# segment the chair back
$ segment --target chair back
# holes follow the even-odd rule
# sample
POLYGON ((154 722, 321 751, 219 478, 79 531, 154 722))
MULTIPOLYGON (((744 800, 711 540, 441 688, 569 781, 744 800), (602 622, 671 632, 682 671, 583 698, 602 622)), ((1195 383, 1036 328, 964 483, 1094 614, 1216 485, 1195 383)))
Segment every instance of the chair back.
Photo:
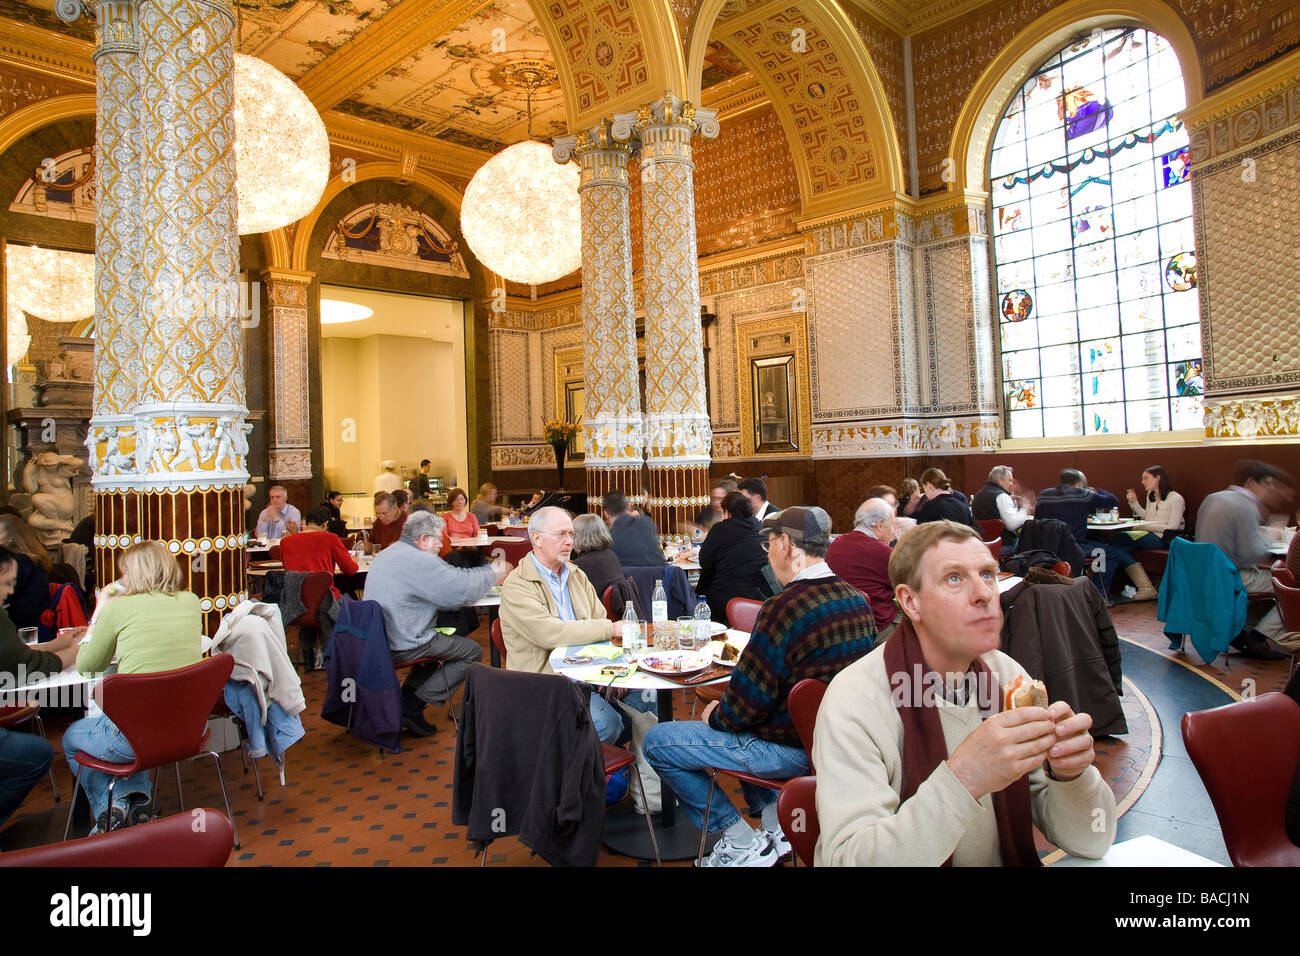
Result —
POLYGON ((525 538, 518 540, 501 541, 493 542, 487 549, 487 554, 490 559, 501 557, 512 566, 518 566, 521 560, 533 550, 530 542, 525 538))
POLYGON ((982 535, 984 539, 996 538, 1000 539, 1005 529, 1004 522, 1000 519, 977 519, 976 522, 982 530, 982 535))
POLYGON ((804 776, 790 779, 782 787, 778 795, 777 806, 778 819, 782 830, 801 862, 808 866, 813 866, 815 849, 820 831, 815 802, 816 776, 804 776))
POLYGON ((185 812, 154 821, 89 837, 0 854, 0 867, 170 867, 224 867, 234 844, 234 834, 229 818, 215 809, 199 809, 185 812), (203 819, 203 826, 196 830, 195 821, 203 819))
POLYGON ((755 600, 737 597, 728 601, 726 609, 726 615, 730 628, 746 632, 751 632, 763 602, 755 600))
POLYGON ((268 549, 268 560, 272 560, 277 561, 282 560, 282 547, 278 544, 271 544, 268 549))
POLYGON ((503 529, 503 535, 528 540, 528 530, 526 526, 510 526, 503 529))
POLYGON ((1000 561, 1002 542, 1001 537, 989 540, 983 542, 989 550, 995 561, 1000 561))
POLYGON ((234 656, 222 653, 183 668, 148 674, 112 674, 105 676, 95 692, 105 714, 121 730, 134 752, 137 769, 151 769, 195 756, 203 746, 207 721, 233 670, 234 656))
POLYGON ((1300 705, 1283 693, 1269 693, 1209 710, 1184 714, 1181 725, 1183 741, 1214 806, 1228 854, 1235 866, 1300 866, 1300 848, 1290 841, 1285 830, 1286 805, 1300 758, 1300 705))
POLYGON ((805 750, 811 759, 816 717, 822 700, 829 684, 817 679, 805 678, 794 685, 788 694, 787 706, 793 723, 805 750))
POLYGON ((1283 573, 1289 578, 1290 574, 1284 570, 1273 572, 1272 580, 1274 592, 1283 621, 1284 626, 1287 631, 1300 631, 1300 589, 1288 585, 1282 578, 1283 573))
POLYGON ((490 638, 493 645, 497 650, 502 668, 506 668, 507 658, 507 650, 503 635, 501 623, 499 618, 492 620, 490 631, 490 638))
POLYGON ((606 588, 602 596, 602 603, 604 607, 607 618, 612 621, 619 620, 615 614, 613 604, 614 587, 611 585, 606 588))
POLYGON ((289 623, 310 627, 319 627, 319 609, 326 593, 330 591, 333 585, 333 575, 327 572, 311 572, 304 578, 300 591, 300 599, 306 610, 294 621, 289 623))

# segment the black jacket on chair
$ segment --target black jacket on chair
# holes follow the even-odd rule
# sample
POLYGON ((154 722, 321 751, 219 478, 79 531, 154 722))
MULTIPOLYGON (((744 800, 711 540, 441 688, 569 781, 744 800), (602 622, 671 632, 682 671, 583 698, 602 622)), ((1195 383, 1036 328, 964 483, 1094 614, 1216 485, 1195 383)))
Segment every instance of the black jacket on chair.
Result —
POLYGON ((1045 551, 1070 564, 1072 578, 1084 574, 1087 558, 1065 523, 1055 518, 1031 518, 1020 528, 1020 544, 1017 553, 1022 554, 1036 550, 1045 551))
POLYGON ((454 824, 466 827, 467 838, 481 849, 497 837, 514 835, 551 865, 595 866, 604 823, 605 777, 601 746, 589 714, 587 688, 561 676, 508 671, 475 664, 468 673, 456 750, 452 815, 454 824))

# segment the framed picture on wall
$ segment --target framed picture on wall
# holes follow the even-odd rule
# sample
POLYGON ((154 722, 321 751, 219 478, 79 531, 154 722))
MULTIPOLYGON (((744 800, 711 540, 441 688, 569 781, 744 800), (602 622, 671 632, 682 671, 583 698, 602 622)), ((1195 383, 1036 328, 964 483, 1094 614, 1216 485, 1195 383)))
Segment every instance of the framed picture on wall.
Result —
POLYGON ((796 410, 793 376, 794 354, 750 359, 752 400, 754 411, 754 440, 756 452, 783 452, 798 451, 796 410))
POLYGON ((582 428, 585 411, 585 386, 582 381, 565 383, 564 390, 565 420, 576 424, 579 429, 572 442, 568 451, 568 461, 583 461, 585 450, 585 440, 582 428))

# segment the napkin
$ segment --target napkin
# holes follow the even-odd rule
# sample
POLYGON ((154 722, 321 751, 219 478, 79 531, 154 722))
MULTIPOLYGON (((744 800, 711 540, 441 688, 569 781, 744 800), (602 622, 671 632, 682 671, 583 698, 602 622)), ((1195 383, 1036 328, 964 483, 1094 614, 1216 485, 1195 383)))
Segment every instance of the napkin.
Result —
POLYGON ((606 642, 584 646, 572 656, 596 658, 603 658, 609 660, 613 660, 617 658, 623 653, 622 648, 616 646, 611 643, 606 642))
POLYGON ((580 682, 599 685, 618 684, 624 682, 636 674, 636 664, 634 661, 618 665, 629 667, 628 674, 622 677, 612 678, 601 673, 602 665, 595 665, 565 670, 565 676, 580 682))

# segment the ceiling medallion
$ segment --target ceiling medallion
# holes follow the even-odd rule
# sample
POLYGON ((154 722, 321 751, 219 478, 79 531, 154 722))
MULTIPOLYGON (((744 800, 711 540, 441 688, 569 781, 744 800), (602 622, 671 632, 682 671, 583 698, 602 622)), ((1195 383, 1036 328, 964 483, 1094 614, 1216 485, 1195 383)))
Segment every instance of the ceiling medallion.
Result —
POLYGON ((560 83, 557 69, 551 62, 542 59, 530 57, 522 57, 502 63, 492 69, 490 76, 492 82, 511 92, 530 94, 548 93, 559 89, 560 83))

